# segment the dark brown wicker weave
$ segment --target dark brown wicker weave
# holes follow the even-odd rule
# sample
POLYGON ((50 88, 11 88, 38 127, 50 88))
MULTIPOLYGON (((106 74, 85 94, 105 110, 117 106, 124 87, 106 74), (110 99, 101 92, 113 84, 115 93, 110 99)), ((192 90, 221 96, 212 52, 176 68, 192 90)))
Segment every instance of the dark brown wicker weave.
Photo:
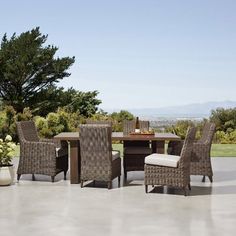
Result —
POLYGON ((177 167, 171 167, 161 166, 155 165, 145 164, 145 189, 147 193, 148 191, 148 185, 152 185, 152 186, 156 185, 169 186, 181 188, 184 190, 185 195, 186 197, 186 189, 188 186, 190 190, 190 161, 193 144, 195 137, 196 132, 196 128, 189 128, 183 146, 181 153, 179 162, 177 167))
POLYGON ((33 121, 22 121, 16 123, 20 144, 20 158, 17 173, 18 182, 22 174, 32 174, 32 179, 35 180, 35 174, 49 175, 54 183, 54 179, 57 174, 63 171, 64 173, 64 179, 66 179, 66 175, 68 168, 68 152, 66 147, 59 147, 60 144, 56 143, 54 140, 46 139, 39 139, 35 125, 33 121), (56 148, 58 148, 58 152, 56 152, 56 148))
POLYGON ((121 161, 120 157, 113 160, 112 151, 111 132, 112 134, 111 125, 100 125, 102 124, 96 125, 89 124, 85 125, 80 125, 80 141, 81 163, 81 187, 83 187, 83 182, 89 180, 100 181, 104 181, 108 183, 108 189, 110 189, 112 185, 112 180, 117 177, 120 185, 121 167, 121 161))
POLYGON ((206 123, 203 129, 203 131, 202 136, 200 140, 196 142, 194 142, 192 155, 191 159, 190 170, 190 174, 193 175, 203 175, 203 177, 202 181, 204 182, 205 180, 205 176, 208 176, 209 179, 212 183, 213 179, 213 174, 210 154, 212 142, 215 131, 215 124, 213 123, 206 123))
POLYGON ((86 124, 103 124, 112 126, 112 121, 108 120, 101 120, 97 121, 99 120, 94 120, 88 119, 87 121, 86 119, 86 124))
MULTIPOLYGON (((146 156, 152 153, 152 149, 151 149, 149 141, 124 141, 123 144, 124 148, 123 155, 123 161, 124 175, 126 180, 127 178, 127 172, 130 171, 143 171, 144 169, 144 160, 146 156)), ((135 129, 135 120, 131 120, 133 121, 124 121, 123 124, 123 133, 127 135, 134 131, 135 129)), ((149 128, 149 121, 140 121, 140 129, 141 131, 150 129, 149 128)))
MULTIPOLYGON (((213 138, 215 131, 215 125, 216 124, 207 122, 204 126, 203 129, 202 136, 200 140, 194 142, 193 147, 192 155, 191 156, 190 171, 191 175, 202 175, 203 177, 202 181, 204 182, 205 180, 205 176, 209 176, 208 177, 211 182, 213 181, 213 174, 210 155, 211 147, 213 138)), ((178 155, 180 152, 182 147, 182 143, 180 142, 172 142, 170 145, 170 154, 174 155, 178 155)))

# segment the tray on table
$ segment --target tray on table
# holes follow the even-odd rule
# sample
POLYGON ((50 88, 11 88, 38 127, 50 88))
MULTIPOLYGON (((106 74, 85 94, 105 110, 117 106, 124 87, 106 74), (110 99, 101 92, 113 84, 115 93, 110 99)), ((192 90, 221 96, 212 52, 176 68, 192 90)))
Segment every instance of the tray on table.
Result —
POLYGON ((140 133, 142 132, 138 133, 132 132, 128 134, 133 135, 149 135, 147 136, 153 135, 154 137, 155 133, 154 132, 146 133, 140 133))

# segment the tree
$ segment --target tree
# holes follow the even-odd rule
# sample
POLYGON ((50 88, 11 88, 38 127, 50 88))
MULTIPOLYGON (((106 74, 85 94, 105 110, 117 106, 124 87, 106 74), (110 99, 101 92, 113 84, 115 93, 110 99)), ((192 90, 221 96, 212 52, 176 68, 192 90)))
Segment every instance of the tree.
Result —
POLYGON ((96 99, 97 94, 98 96, 98 91, 94 91, 84 92, 73 90, 72 88, 65 92, 67 99, 69 94, 71 97, 71 102, 65 107, 68 111, 69 112, 73 113, 75 112, 79 112, 79 114, 85 117, 90 117, 95 114, 98 109, 98 105, 102 102, 100 101, 102 100, 96 99))
POLYGON ((38 27, 29 31, 22 33, 18 36, 14 33, 10 39, 8 39, 6 33, 2 39, 0 49, 0 97, 4 104, 13 106, 17 112, 22 112, 25 106, 26 107, 38 106, 48 98, 39 95, 41 92, 43 95, 49 86, 53 86, 62 79, 71 75, 67 71, 74 62, 75 58, 66 57, 60 58, 54 58, 58 48, 51 45, 44 46, 47 39, 48 35, 42 35, 38 27))
POLYGON ((109 116, 112 118, 113 122, 113 130, 116 131, 123 131, 123 121, 126 120, 133 120, 134 118, 133 114, 132 114, 129 112, 125 110, 121 110, 120 112, 114 112, 109 116))
POLYGON ((189 120, 178 120, 175 125, 170 126, 166 127, 165 131, 168 132, 172 132, 181 137, 181 139, 185 139, 187 133, 188 127, 191 127, 195 125, 195 123, 193 121, 189 120))
POLYGON ((216 125, 216 130, 218 131, 231 132, 235 130, 236 128, 236 108, 227 109, 221 108, 219 108, 215 110, 212 110, 210 118, 210 121, 214 122, 216 125))
POLYGON ((133 114, 132 114, 129 112, 125 110, 121 110, 120 112, 113 112, 111 115, 111 117, 119 122, 123 122, 125 120, 133 120, 134 118, 133 114))

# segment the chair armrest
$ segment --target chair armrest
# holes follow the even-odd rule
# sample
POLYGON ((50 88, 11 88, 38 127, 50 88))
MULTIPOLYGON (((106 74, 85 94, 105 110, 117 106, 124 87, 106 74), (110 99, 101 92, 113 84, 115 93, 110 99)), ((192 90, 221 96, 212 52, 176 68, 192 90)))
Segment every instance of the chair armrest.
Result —
POLYGON ((40 139, 40 142, 53 143, 55 144, 57 148, 68 149, 68 145, 67 141, 62 141, 55 139, 47 139, 43 138, 45 139, 40 139))
POLYGON ((60 141, 56 139, 50 139, 42 138, 41 140, 40 138, 40 142, 50 143, 54 143, 56 146, 57 147, 59 148, 61 145, 60 146, 60 141))
MULTIPOLYGON (((54 139, 49 139, 44 138, 40 139, 40 143, 41 142, 54 143, 54 139)), ((55 141, 56 141, 56 140, 55 139, 55 141)))
POLYGON ((22 143, 20 153, 21 151, 21 156, 25 159, 30 157, 32 162, 33 160, 37 162, 40 161, 45 161, 49 162, 51 161, 56 164, 56 146, 54 143, 48 142, 39 142, 23 141, 22 143))

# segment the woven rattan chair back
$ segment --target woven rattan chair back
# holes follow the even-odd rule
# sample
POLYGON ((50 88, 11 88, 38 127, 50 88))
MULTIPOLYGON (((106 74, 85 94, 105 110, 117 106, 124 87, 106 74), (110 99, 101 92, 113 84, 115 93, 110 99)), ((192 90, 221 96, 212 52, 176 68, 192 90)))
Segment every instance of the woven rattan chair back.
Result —
POLYGON ((135 128, 135 121, 134 120, 130 121, 126 120, 123 122, 123 132, 126 136, 127 135, 131 132, 134 132, 135 128))
POLYGON ((213 172, 211 162, 210 154, 212 142, 215 131, 215 124, 213 123, 209 123, 209 122, 204 125, 204 126, 201 139, 194 143, 191 159, 190 171, 191 175, 202 175, 203 177, 202 181, 205 181, 205 176, 208 176, 210 181, 212 182, 213 180, 213 172))
POLYGON ((88 124, 86 125, 80 125, 80 141, 81 151, 89 151, 90 153, 100 151, 106 152, 112 150, 111 137, 111 128, 109 125, 95 124, 88 124))
POLYGON ((88 119, 87 121, 86 119, 86 124, 98 124, 102 125, 100 124, 105 125, 103 124, 108 125, 112 126, 112 121, 106 120, 101 120, 97 121, 99 120, 94 120, 88 119))
POLYGON ((189 170, 191 158, 191 153, 193 148, 193 144, 195 139, 196 133, 196 128, 194 127, 189 127, 187 132, 186 137, 184 141, 180 156, 181 156, 179 163, 179 166, 184 168, 185 169, 189 170))
MULTIPOLYGON (((123 123, 123 133, 126 135, 130 134, 130 133, 135 131, 135 120, 130 121, 126 120, 123 123)), ((123 141, 124 147, 130 147, 134 146, 145 147, 149 147, 149 141, 123 141)), ((140 131, 149 130, 149 121, 144 121, 140 120, 140 131)))
MULTIPOLYGON (((123 132, 126 136, 127 135, 130 133, 135 131, 135 127, 136 121, 134 120, 130 120, 132 121, 125 120, 123 123, 123 132)), ((140 129, 141 131, 145 130, 149 130, 149 121, 144 121, 140 120, 139 123, 140 121, 140 129)))
POLYGON ((207 122, 207 124, 206 122, 203 128, 201 139, 198 141, 205 144, 209 144, 211 145, 214 135, 215 131, 215 127, 216 127, 214 123, 207 122))
POLYGON ((81 164, 81 180, 101 180, 108 181, 111 179, 112 171, 112 165, 111 167, 112 159, 112 154, 111 129, 111 125, 96 125, 89 124, 85 125, 80 125, 79 130, 80 128, 80 142, 81 164))
POLYGON ((19 121, 21 122, 16 122, 17 128, 19 138, 20 142, 21 140, 32 141, 38 142, 39 141, 39 137, 38 136, 36 127, 34 122, 32 121, 19 121))

